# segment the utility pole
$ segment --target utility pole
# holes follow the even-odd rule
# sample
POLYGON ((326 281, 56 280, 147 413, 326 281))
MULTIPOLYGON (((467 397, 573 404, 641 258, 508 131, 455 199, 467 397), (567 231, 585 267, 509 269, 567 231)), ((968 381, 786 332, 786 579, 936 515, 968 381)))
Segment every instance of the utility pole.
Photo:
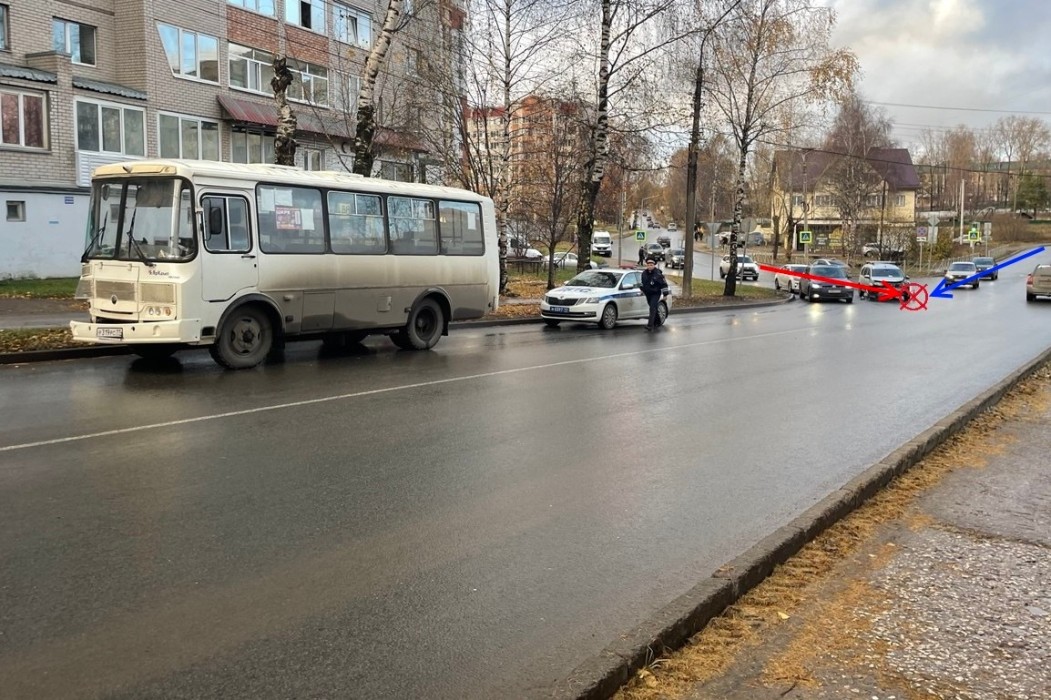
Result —
MULTIPOLYGON (((803 231, 809 231, 808 218, 807 187, 807 156, 810 150, 804 150, 802 154, 802 168, 803 180, 802 189, 803 193, 802 198, 803 226, 803 231)), ((807 257, 807 244, 804 244, 804 263, 809 264, 807 257)))
POLYGON ((960 185, 959 217, 959 237, 962 243, 963 240, 964 224, 964 199, 965 193, 964 182, 964 178, 961 176, 960 185))
POLYGON ((621 204, 618 220, 618 267, 620 267, 623 261, 623 246, 624 242, 623 227, 623 218, 626 205, 626 195, 627 179, 625 175, 622 191, 622 206, 621 204))

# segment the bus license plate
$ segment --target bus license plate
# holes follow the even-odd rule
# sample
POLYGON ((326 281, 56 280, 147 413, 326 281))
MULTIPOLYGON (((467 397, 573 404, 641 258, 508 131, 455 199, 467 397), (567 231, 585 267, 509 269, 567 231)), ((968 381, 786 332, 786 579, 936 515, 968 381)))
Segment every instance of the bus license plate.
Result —
POLYGON ((98 327, 96 333, 98 338, 102 338, 123 339, 123 328, 119 327, 98 327))
POLYGON ((569 313, 570 310, 569 307, 557 306, 552 306, 550 310, 554 313, 569 313))

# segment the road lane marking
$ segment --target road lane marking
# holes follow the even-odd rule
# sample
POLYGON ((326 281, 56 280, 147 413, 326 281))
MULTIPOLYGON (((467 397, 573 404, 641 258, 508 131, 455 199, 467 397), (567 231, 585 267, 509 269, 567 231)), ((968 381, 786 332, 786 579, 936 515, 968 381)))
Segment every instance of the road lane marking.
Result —
POLYGON ((809 331, 809 325, 800 328, 759 334, 735 338, 727 338, 619 353, 481 373, 361 391, 239 410, 137 426, 5 446, 0 446, 0 453, 118 435, 220 419, 358 398, 459 382, 534 371, 597 361, 630 357, 738 341, 764 338, 809 331))

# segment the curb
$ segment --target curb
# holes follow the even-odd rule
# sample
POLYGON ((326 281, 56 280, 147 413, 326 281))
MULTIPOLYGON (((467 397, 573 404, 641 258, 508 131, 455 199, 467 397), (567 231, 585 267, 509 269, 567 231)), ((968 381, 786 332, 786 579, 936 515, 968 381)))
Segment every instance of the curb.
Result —
MULTIPOLYGON (((91 358, 133 354, 132 349, 126 345, 86 345, 82 347, 12 353, 0 353, 0 365, 62 360, 91 358)), ((788 303, 792 298, 702 307, 688 307, 675 310, 675 315, 721 311, 729 309, 751 309, 788 303)), ((536 316, 526 318, 514 318, 483 321, 459 321, 450 323, 450 330, 536 324, 540 323, 544 320, 536 316)))
POLYGON ((1051 359, 1050 348, 993 387, 940 420, 935 425, 901 446, 791 521, 757 543, 743 554, 720 567, 713 575, 656 612, 654 616, 609 645, 595 657, 578 666, 569 676, 556 684, 549 697, 579 700, 605 700, 610 698, 640 670, 664 653, 678 649, 728 607, 761 582, 779 565, 785 562, 823 531, 855 510, 895 478, 907 471, 949 438, 964 429, 977 415, 999 402, 1005 394, 1051 359))

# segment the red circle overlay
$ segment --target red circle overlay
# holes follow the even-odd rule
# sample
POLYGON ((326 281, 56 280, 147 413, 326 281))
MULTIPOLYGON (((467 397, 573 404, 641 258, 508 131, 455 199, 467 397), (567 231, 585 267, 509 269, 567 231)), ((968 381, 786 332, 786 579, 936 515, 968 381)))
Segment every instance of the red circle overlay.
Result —
POLYGON ((929 293, 926 285, 915 283, 909 283, 907 286, 907 299, 904 295, 900 304, 900 309, 910 311, 915 311, 926 310, 929 298, 929 293))

